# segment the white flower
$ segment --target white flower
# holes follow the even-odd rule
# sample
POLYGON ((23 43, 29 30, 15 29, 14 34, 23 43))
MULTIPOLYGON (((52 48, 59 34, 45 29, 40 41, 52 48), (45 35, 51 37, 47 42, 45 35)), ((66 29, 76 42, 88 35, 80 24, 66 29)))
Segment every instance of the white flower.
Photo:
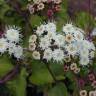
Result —
POLYGON ((29 39, 29 43, 31 43, 36 42, 37 38, 37 36, 35 35, 31 35, 29 39))
POLYGON ((37 27, 36 34, 40 36, 44 33, 45 29, 45 25, 40 25, 42 26, 37 27))
POLYGON ((80 40, 82 41, 77 41, 78 49, 81 50, 85 48, 85 49, 90 50, 90 42, 86 40, 80 40))
POLYGON ((50 46, 50 42, 48 38, 46 37, 42 38, 40 38, 40 47, 43 49, 45 49, 49 47, 50 46))
POLYGON ((44 51, 44 55, 43 58, 49 60, 51 60, 52 56, 52 50, 49 48, 44 51))
POLYGON ((81 47, 80 45, 80 50, 84 49, 87 50, 91 50, 95 51, 95 47, 93 43, 86 40, 82 40, 80 43, 81 47))
POLYGON ((14 54, 13 52, 14 57, 17 57, 15 58, 20 59, 22 57, 23 53, 23 48, 22 47, 18 45, 19 46, 14 47, 14 54))
POLYGON ((58 62, 62 62, 64 58, 64 54, 63 50, 57 49, 55 49, 52 54, 53 60, 58 62))
POLYGON ((82 46, 81 44, 82 48, 90 49, 90 42, 86 40, 82 40, 82 44, 81 42, 82 46))
POLYGON ((74 26, 75 25, 69 24, 65 24, 67 25, 63 26, 63 30, 64 34, 67 34, 65 35, 69 34, 74 35, 74 39, 79 40, 83 40, 84 38, 84 31, 83 30, 79 28, 74 26))
POLYGON ((67 34, 65 37, 65 41, 68 43, 72 43, 74 40, 74 38, 72 34, 67 34))
POLYGON ((56 32, 56 25, 54 23, 50 23, 50 21, 46 26, 46 30, 49 32, 56 32))
POLYGON ((92 50, 89 54, 90 58, 94 58, 95 54, 94 50, 93 52, 92 50))
POLYGON ((30 36, 29 43, 29 49, 33 51, 33 53, 32 55, 34 59, 40 59, 40 55, 44 57, 41 58, 48 60, 47 61, 51 60, 59 62, 63 62, 61 61, 65 60, 65 62, 69 62, 71 60, 71 56, 75 58, 75 56, 79 57, 80 59, 80 61, 79 61, 81 65, 86 65, 90 63, 90 60, 89 59, 94 57, 94 55, 95 47, 93 43, 88 41, 84 38, 84 31, 81 29, 71 24, 67 24, 64 26, 63 27, 64 34, 63 35, 61 34, 57 34, 56 31, 56 24, 54 23, 49 22, 48 24, 44 24, 38 27, 36 31, 37 36, 35 35, 30 36), (40 51, 35 51, 33 50, 36 50, 36 48, 39 50, 40 47, 40 49, 42 54, 40 54, 40 51), (38 37, 38 42, 36 42, 36 41, 38 37), (53 50, 49 49, 52 48, 53 50), (45 34, 42 33, 46 32, 45 33, 45 34), (70 58, 67 57, 69 56, 70 58))
POLYGON ((87 93, 87 91, 85 90, 80 90, 80 95, 78 96, 88 96, 87 93))
POLYGON ((55 35, 55 42, 56 40, 55 44, 61 47, 63 47, 65 42, 65 36, 64 36, 60 34, 59 33, 56 37, 55 35))
POLYGON ((15 43, 8 43, 8 51, 11 56, 14 52, 16 46, 15 43))
POLYGON ((39 60, 40 58, 40 53, 38 51, 34 51, 32 54, 33 58, 39 60))
POLYGON ((75 56, 78 51, 76 50, 78 50, 76 45, 74 44, 68 44, 70 45, 66 46, 66 50, 67 50, 69 55, 75 56))
POLYGON ((81 41, 76 41, 73 43, 77 46, 78 50, 78 54, 79 53, 83 50, 81 49, 84 49, 83 40, 79 40, 81 41))
POLYGON ((11 56, 13 53, 14 57, 17 57, 15 58, 20 59, 23 55, 23 48, 19 45, 14 44, 16 43, 8 43, 8 51, 11 56))
POLYGON ((87 57, 82 57, 81 59, 80 57, 80 62, 78 62, 82 65, 88 65, 89 63, 89 58, 87 57))
POLYGON ((75 32, 74 28, 72 24, 65 24, 67 25, 63 26, 63 31, 65 34, 69 34, 70 32, 70 34, 74 32, 75 32))
POLYGON ((75 36, 75 40, 79 40, 78 41, 85 39, 84 38, 83 32, 82 34, 81 32, 77 30, 74 35, 75 36))
POLYGON ((43 10, 44 8, 44 4, 43 3, 39 3, 37 7, 39 11, 40 10, 43 10))
POLYGON ((96 96, 96 90, 92 91, 90 91, 88 96, 96 96))
POLYGON ((51 39, 55 39, 56 37, 56 33, 54 32, 50 32, 50 30, 46 36, 51 40, 51 39))
POLYGON ((82 57, 88 57, 89 53, 89 50, 85 48, 82 48, 80 51, 80 57, 84 58, 82 57))
POLYGON ((7 39, 8 40, 12 42, 19 42, 20 38, 19 29, 13 28, 11 27, 7 29, 5 35, 5 36, 7 39))
POLYGON ((6 39, 2 38, 0 40, 0 52, 3 53, 5 52, 8 47, 8 43, 7 43, 6 39))
POLYGON ((33 5, 29 4, 28 3, 27 7, 31 15, 32 14, 35 12, 34 7, 33 5))
POLYGON ((36 44, 34 43, 30 43, 29 45, 29 49, 30 51, 34 51, 36 47, 36 44))

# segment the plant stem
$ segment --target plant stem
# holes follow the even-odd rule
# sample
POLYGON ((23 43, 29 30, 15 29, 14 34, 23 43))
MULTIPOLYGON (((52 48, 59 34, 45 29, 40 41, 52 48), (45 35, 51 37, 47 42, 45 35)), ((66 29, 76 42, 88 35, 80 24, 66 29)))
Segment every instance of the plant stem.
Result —
POLYGON ((1 79, 0 80, 0 84, 1 84, 5 83, 11 79, 13 78, 11 77, 14 77, 18 72, 18 65, 17 65, 9 72, 1 79))

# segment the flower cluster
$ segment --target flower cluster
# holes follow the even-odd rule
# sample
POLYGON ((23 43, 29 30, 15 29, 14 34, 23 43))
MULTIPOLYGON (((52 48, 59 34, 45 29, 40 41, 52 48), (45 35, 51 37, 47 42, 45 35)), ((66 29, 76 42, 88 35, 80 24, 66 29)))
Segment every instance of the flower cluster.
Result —
POLYGON ((84 77, 84 75, 81 79, 77 80, 79 81, 78 84, 79 82, 80 92, 80 96, 94 96, 96 95, 96 77, 94 72, 90 72, 89 71, 88 76, 84 77), (86 85, 89 86, 91 85, 91 88, 94 89, 89 91, 88 89, 86 89, 86 85), (86 90, 84 90, 85 88, 86 90), (83 89, 83 90, 82 91, 82 89, 83 89), (88 94, 89 94, 90 95, 88 95, 88 94))
POLYGON ((89 93, 85 90, 81 90, 80 92, 80 96, 90 96, 95 96, 96 95, 96 91, 91 91, 90 90, 89 95, 87 94, 89 93))
POLYGON ((29 44, 29 50, 33 51, 33 57, 36 59, 41 59, 39 58, 46 59, 48 61, 53 59, 53 60, 58 62, 61 61, 61 63, 64 58, 64 53, 62 45, 63 47, 64 45, 64 36, 60 34, 57 34, 56 29, 56 25, 53 23, 49 23, 47 24, 46 24, 39 26, 35 32, 35 34, 31 36, 30 35, 29 44))
POLYGON ((20 29, 14 26, 12 27, 7 27, 5 31, 5 32, 0 39, 0 53, 3 54, 5 52, 7 52, 11 55, 15 55, 13 56, 17 58, 17 59, 21 58, 21 57, 23 53, 23 48, 19 45, 21 37, 20 39, 21 35, 20 37, 20 29))
POLYGON ((64 65, 64 72, 67 72, 71 70, 73 73, 78 74, 80 72, 80 68, 78 67, 76 63, 73 63, 69 65, 65 64, 64 65))
POLYGON ((96 90, 92 91, 89 92, 89 93, 85 90, 81 90, 80 92, 80 96, 92 96, 96 96, 96 90), (88 94, 89 94, 90 95, 88 95, 88 94))
POLYGON ((59 0, 34 0, 32 1, 30 0, 30 3, 28 5, 28 9, 30 12, 32 14, 45 9, 47 8, 47 14, 50 18, 56 11, 57 13, 60 9, 60 3, 63 1, 59 0))
POLYGON ((75 25, 69 24, 65 24, 67 25, 63 26, 63 32, 61 34, 57 32, 56 31, 56 24, 52 23, 47 23, 49 24, 43 24, 36 28, 38 29, 34 31, 36 32, 31 36, 30 35, 29 44, 29 51, 30 49, 33 53, 33 58, 36 59, 46 59, 48 61, 52 60, 54 61, 61 62, 65 61, 66 62, 70 62, 70 60, 75 58, 75 57, 80 59, 79 62, 82 65, 86 65, 90 63, 90 61, 94 56, 95 47, 93 43, 88 41, 89 40, 86 40, 84 35, 84 31, 79 28, 74 26, 75 25))
POLYGON ((75 25, 70 24, 66 24, 63 28, 63 30, 65 38, 65 46, 66 50, 70 56, 71 55, 73 58, 78 57, 79 57, 80 61, 78 62, 82 65, 88 65, 86 64, 90 63, 90 59, 91 61, 94 56, 95 48, 95 47, 93 43, 88 41, 89 40, 86 40, 84 35, 84 31, 79 28, 74 26, 75 25))

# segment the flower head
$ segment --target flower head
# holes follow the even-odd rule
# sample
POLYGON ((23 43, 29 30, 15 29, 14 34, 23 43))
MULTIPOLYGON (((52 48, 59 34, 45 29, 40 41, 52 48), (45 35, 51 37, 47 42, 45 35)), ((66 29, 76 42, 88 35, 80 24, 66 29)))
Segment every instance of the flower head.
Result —
POLYGON ((32 14, 35 12, 34 6, 30 4, 28 4, 28 8, 31 15, 32 14))
POLYGON ((70 45, 66 46, 66 50, 67 50, 69 54, 73 56, 76 55, 78 48, 77 50, 77 46, 74 45, 76 44, 68 44, 70 45))
POLYGON ((31 43, 36 42, 37 38, 37 36, 35 35, 31 35, 29 39, 29 43, 31 43))
POLYGON ((55 23, 53 23, 49 22, 46 26, 46 30, 49 32, 56 32, 56 27, 55 23))
POLYGON ((92 83, 92 87, 95 88, 96 88, 96 81, 95 79, 92 83))
POLYGON ((18 47, 17 45, 14 49, 14 54, 13 52, 14 57, 17 57, 15 58, 20 59, 23 55, 23 48, 22 47, 18 45, 18 47))
POLYGON ((96 94, 94 91, 90 91, 89 94, 89 96, 95 96, 96 94))
POLYGON ((49 48, 45 50, 44 53, 43 59, 50 60, 52 59, 52 50, 49 48))
POLYGON ((40 36, 43 34, 46 29, 45 30, 45 25, 40 25, 42 26, 37 27, 36 34, 40 36))
POLYGON ((57 49, 55 49, 52 54, 53 60, 58 62, 62 62, 62 61, 64 58, 64 54, 63 50, 57 49))
POLYGON ((94 81, 95 79, 95 78, 94 74, 89 74, 88 77, 90 81, 94 81))
POLYGON ((70 66, 70 67, 71 70, 75 70, 77 68, 77 64, 76 63, 72 63, 70 66))
POLYGON ((10 55, 14 55, 15 58, 20 59, 22 58, 23 54, 23 48, 19 45, 14 44, 16 43, 8 43, 8 52, 10 55))
POLYGON ((49 47, 50 46, 50 42, 48 38, 46 37, 42 38, 41 37, 40 44, 40 48, 45 49, 49 47))
POLYGON ((47 12, 47 15, 49 18, 53 16, 54 12, 53 14, 53 10, 49 9, 47 12))
POLYGON ((29 49, 30 51, 34 51, 36 47, 36 44, 34 43, 30 43, 29 45, 29 49))
POLYGON ((65 36, 65 40, 67 43, 71 43, 73 40, 74 42, 74 38, 72 34, 68 34, 65 36))
POLYGON ((84 65, 88 65, 89 63, 89 58, 87 57, 82 57, 81 59, 80 57, 80 62, 79 63, 84 66, 84 65))
POLYGON ((78 74, 80 72, 80 68, 76 68, 74 71, 75 74, 78 74))
POLYGON ((40 60, 40 53, 37 51, 33 51, 32 55, 34 59, 39 60, 40 60))
POLYGON ((86 82, 82 79, 80 79, 78 80, 79 86, 84 87, 85 83, 86 82))
POLYGON ((41 3, 37 6, 38 10, 40 10, 44 9, 44 5, 45 4, 41 3))
POLYGON ((64 65, 64 70, 65 72, 69 71, 69 66, 68 65, 64 65))
POLYGON ((0 41, 0 53, 3 53, 7 50, 8 46, 7 40, 5 38, 1 38, 0 41))
POLYGON ((87 96, 87 91, 85 90, 81 90, 80 92, 80 96, 87 96))
POLYGON ((8 27, 10 28, 7 28, 5 35, 6 39, 10 41, 11 42, 17 42, 15 43, 19 42, 20 38, 20 29, 13 27, 15 28, 12 27, 8 27))

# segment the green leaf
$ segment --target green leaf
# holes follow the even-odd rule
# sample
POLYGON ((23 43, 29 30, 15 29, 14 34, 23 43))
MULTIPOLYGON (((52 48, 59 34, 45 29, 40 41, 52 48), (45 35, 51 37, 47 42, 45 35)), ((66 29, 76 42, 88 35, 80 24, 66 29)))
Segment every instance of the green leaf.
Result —
POLYGON ((50 67, 55 76, 57 80, 64 80, 65 79, 63 66, 65 65, 61 64, 54 62, 56 63, 49 63, 50 65, 50 67))
POLYGON ((64 75, 64 68, 63 70, 64 66, 63 64, 55 63, 57 62, 53 63, 49 62, 51 63, 49 63, 51 68, 54 73, 55 76, 59 76, 64 75))
POLYGON ((53 80, 49 72, 47 71, 49 70, 43 69, 39 70, 36 71, 38 72, 34 72, 30 78, 30 81, 35 84, 40 85, 50 83, 54 82, 53 81, 53 80))
POLYGON ((44 63, 39 62, 41 61, 33 61, 32 64, 32 74, 29 80, 31 81, 29 82, 33 82, 31 83, 38 85, 42 85, 46 84, 54 82, 53 81, 53 79, 51 75, 48 70, 44 64, 44 63))
POLYGON ((7 74, 13 67, 13 65, 12 65, 10 60, 7 56, 3 56, 1 57, 0 58, 0 78, 7 74))
POLYGON ((26 70, 27 69, 23 68, 20 73, 15 79, 14 77, 14 80, 8 82, 7 85, 10 90, 12 94, 12 96, 26 96, 26 77, 27 75, 26 70))
POLYGON ((62 83, 57 84, 56 86, 49 90, 48 95, 49 96, 69 96, 67 92, 66 86, 62 83))
POLYGON ((40 18, 40 17, 36 15, 32 15, 30 18, 30 24, 34 27, 35 26, 39 26, 42 22, 42 18, 40 18))

